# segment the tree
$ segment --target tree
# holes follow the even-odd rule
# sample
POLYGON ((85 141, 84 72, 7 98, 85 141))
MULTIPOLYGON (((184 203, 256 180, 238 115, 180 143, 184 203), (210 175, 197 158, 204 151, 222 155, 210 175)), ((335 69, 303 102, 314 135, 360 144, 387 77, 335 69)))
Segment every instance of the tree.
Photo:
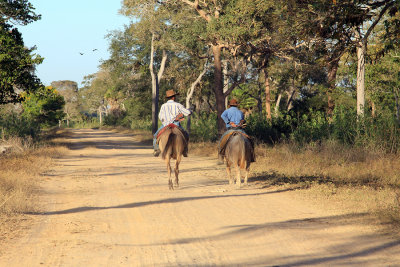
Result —
POLYGON ((65 114, 64 114, 63 110, 65 102, 63 96, 60 95, 56 89, 51 86, 45 87, 43 86, 33 93, 28 93, 24 92, 21 96, 23 100, 22 104, 23 108, 22 116, 26 118, 30 121, 34 121, 43 126, 52 126, 57 125, 60 120, 62 120, 65 114))
POLYGON ((78 86, 76 82, 72 81, 64 80, 66 81, 56 81, 51 83, 51 86, 57 90, 64 98, 65 103, 64 108, 65 118, 67 122, 67 127, 71 126, 69 124, 71 120, 73 120, 77 121, 81 120, 81 112, 80 114, 81 109, 78 100, 78 86))
POLYGON ((40 64, 43 60, 40 56, 31 54, 36 48, 25 48, 22 37, 17 28, 13 27, 10 23, 17 23, 25 25, 41 18, 33 12, 34 8, 27 0, 11 0, 9 1, 2 1, 0 4, 0 104, 20 102, 19 93, 23 91, 32 92, 40 88, 41 84, 38 78, 33 74, 36 64, 40 64))
MULTIPOLYGON (((267 26, 262 18, 267 18, 271 8, 273 9, 274 1, 263 1, 260 3, 253 1, 237 0, 233 1, 221 0, 216 1, 182 0, 171 1, 165 0, 157 1, 159 10, 164 10, 169 16, 169 22, 172 28, 179 28, 182 32, 186 32, 186 43, 192 45, 196 42, 210 48, 213 56, 214 70, 213 68, 214 84, 213 89, 215 97, 218 121, 218 129, 221 134, 225 128, 224 123, 220 117, 225 108, 225 99, 232 91, 234 87, 245 80, 245 76, 239 74, 228 90, 224 91, 222 64, 223 57, 232 57, 240 60, 240 51, 250 39, 257 35, 267 26)), ((133 13, 143 12, 148 6, 156 4, 154 0, 124 0, 124 10, 129 10, 133 13)), ((245 70, 245 64, 240 68, 245 70)), ((242 63, 246 63, 245 59, 242 63)), ((232 69, 236 68, 232 65, 232 69)))
POLYGON ((395 3, 397 1, 389 0, 383 1, 370 1, 364 5, 366 10, 362 23, 357 27, 354 28, 354 33, 355 39, 354 41, 356 45, 357 53, 357 113, 360 117, 364 114, 365 102, 365 65, 367 50, 368 39, 375 28, 386 13, 395 3), (365 19, 368 23, 368 26, 363 27, 365 19))
POLYGON ((150 46, 150 56, 149 69, 151 77, 152 91, 152 133, 154 134, 158 129, 158 120, 159 98, 160 82, 164 72, 168 56, 166 49, 166 43, 163 44, 164 34, 168 25, 164 22, 165 16, 163 10, 156 1, 149 1, 144 5, 135 1, 134 0, 129 9, 128 7, 126 3, 122 12, 126 15, 131 16, 135 16, 140 19, 138 22, 131 25, 131 29, 136 38, 143 43, 147 42, 151 37, 150 46), (157 50, 161 52, 161 58, 159 63, 155 62, 157 50), (156 69, 158 65, 158 70, 156 69))

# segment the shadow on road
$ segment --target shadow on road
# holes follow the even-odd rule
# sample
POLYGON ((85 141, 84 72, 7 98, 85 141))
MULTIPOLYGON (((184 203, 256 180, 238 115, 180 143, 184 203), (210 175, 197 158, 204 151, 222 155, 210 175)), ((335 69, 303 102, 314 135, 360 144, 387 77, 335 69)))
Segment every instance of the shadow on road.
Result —
POLYGON ((156 205, 172 203, 176 203, 188 201, 207 199, 223 198, 236 197, 243 197, 250 196, 271 194, 284 192, 289 191, 294 189, 285 189, 281 190, 271 191, 266 192, 247 194, 233 194, 221 195, 205 196, 193 197, 171 198, 163 199, 152 201, 140 202, 134 203, 130 203, 121 205, 105 207, 89 207, 87 206, 58 211, 44 212, 28 212, 25 214, 36 215, 58 215, 75 213, 92 211, 96 210, 121 209, 133 208, 146 206, 151 205, 156 205))

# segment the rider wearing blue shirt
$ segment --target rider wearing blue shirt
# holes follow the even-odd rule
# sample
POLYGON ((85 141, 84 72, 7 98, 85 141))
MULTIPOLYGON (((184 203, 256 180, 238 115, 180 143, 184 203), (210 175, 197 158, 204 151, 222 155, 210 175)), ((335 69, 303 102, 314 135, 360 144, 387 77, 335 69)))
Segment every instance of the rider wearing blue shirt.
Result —
POLYGON ((237 106, 238 104, 236 99, 232 99, 229 104, 230 106, 229 108, 222 113, 221 117, 224 121, 228 130, 232 128, 236 128, 244 118, 244 116, 243 112, 238 109, 237 106))
POLYGON ((231 99, 229 103, 229 108, 222 113, 221 116, 226 125, 227 130, 221 137, 218 147, 218 156, 219 158, 218 163, 221 164, 223 163, 223 157, 221 149, 223 148, 220 146, 223 139, 227 134, 233 131, 240 131, 244 132, 240 127, 242 126, 241 125, 244 121, 244 115, 242 111, 241 111, 237 108, 238 104, 237 100, 235 99, 231 99))

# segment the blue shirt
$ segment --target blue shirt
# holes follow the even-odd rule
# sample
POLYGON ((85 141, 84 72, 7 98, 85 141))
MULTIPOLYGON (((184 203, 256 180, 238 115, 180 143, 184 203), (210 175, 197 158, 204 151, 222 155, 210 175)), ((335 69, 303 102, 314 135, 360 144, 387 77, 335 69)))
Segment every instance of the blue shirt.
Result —
POLYGON ((223 112, 221 116, 221 117, 224 121, 226 125, 227 130, 228 129, 232 127, 229 123, 232 122, 236 124, 237 126, 240 122, 240 121, 244 119, 244 115, 243 114, 237 107, 233 106, 223 112))

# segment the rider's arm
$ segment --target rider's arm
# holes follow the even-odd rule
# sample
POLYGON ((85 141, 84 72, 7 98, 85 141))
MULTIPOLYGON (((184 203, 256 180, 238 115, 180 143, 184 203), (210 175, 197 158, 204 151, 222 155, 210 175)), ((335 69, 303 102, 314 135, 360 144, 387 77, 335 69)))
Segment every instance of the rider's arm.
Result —
POLYGON ((158 117, 160 121, 164 124, 165 120, 166 122, 165 111, 165 107, 166 106, 162 105, 159 112, 159 116, 158 117))
POLYGON ((181 112, 184 116, 188 116, 192 114, 192 111, 188 109, 187 109, 182 105, 180 104, 179 108, 180 114, 181 112))
POLYGON ((228 110, 225 110, 221 115, 221 117, 225 123, 225 124, 229 124, 230 122, 230 120, 228 116, 228 110))

